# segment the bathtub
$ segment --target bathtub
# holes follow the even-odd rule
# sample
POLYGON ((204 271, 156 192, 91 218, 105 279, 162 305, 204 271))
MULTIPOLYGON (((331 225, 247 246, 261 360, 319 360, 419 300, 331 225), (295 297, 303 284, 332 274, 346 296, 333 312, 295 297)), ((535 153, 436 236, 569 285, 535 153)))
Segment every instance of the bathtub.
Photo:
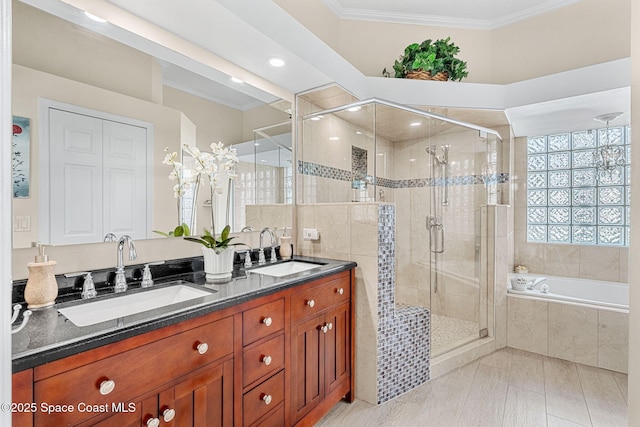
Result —
POLYGON ((626 373, 628 361, 628 285, 624 283, 527 274, 511 274, 507 282, 507 346, 569 361, 626 373), (517 291, 511 288, 510 277, 523 276, 530 280, 546 276, 546 281, 539 283, 548 285, 549 293, 540 292, 540 284, 534 290, 517 291))
POLYGON ((552 276, 546 276, 527 274, 513 274, 509 277, 522 276, 530 280, 547 278, 539 284, 547 284, 549 288, 549 292, 545 293, 540 291, 539 285, 533 290, 518 291, 514 289, 509 285, 507 292, 530 297, 550 299, 558 301, 585 304, 597 307, 607 307, 622 310, 628 310, 628 284, 624 283, 562 277, 552 276))

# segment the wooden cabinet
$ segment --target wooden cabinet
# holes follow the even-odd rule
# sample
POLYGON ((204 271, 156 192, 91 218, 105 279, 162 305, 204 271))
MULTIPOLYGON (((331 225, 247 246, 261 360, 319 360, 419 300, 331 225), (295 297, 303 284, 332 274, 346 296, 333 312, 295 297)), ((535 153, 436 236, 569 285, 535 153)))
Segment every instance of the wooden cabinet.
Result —
POLYGON ((14 407, 12 408, 12 426, 29 427, 33 426, 33 415, 37 408, 33 406, 33 369, 28 369, 12 375, 12 403, 14 407))
POLYGON ((312 424, 326 412, 326 408, 330 407, 353 389, 351 374, 352 358, 352 330, 350 297, 351 293, 351 278, 347 273, 320 282, 312 287, 292 296, 291 317, 292 329, 291 352, 291 368, 292 372, 291 391, 291 402, 292 418, 294 422, 302 421, 306 424, 312 424))
POLYGON ((286 352, 285 335, 287 319, 285 310, 286 300, 282 295, 276 295, 277 299, 271 301, 267 298, 265 302, 242 312, 242 345, 239 351, 242 362, 242 395, 238 394, 238 403, 241 399, 241 412, 237 418, 242 418, 242 426, 283 426, 285 421, 282 417, 285 397, 285 372, 286 352))
MULTIPOLYGON (((157 418, 158 409, 152 410, 137 399, 176 381, 186 375, 194 375, 202 367, 208 374, 213 368, 215 361, 233 357, 233 317, 225 317, 158 339, 153 339, 159 331, 126 340, 35 368, 34 399, 51 407, 51 411, 38 410, 35 414, 35 425, 76 425, 94 417, 112 413, 116 419, 142 419, 146 425, 144 418, 157 418), (117 351, 131 346, 136 346, 126 351, 117 351), (130 415, 130 412, 141 411, 139 415, 130 415), (150 412, 155 415, 149 417, 150 412)), ((226 379, 232 385, 232 374, 226 379)))
POLYGON ((353 395, 353 325, 352 272, 344 272, 284 290, 206 315, 129 338, 14 374, 13 379, 14 402, 37 402, 38 411, 14 413, 13 422, 15 426, 171 426, 178 427, 201 426, 229 426, 266 427, 313 424, 344 396, 351 400, 353 395), (51 406, 50 414, 42 410, 41 403, 51 406))

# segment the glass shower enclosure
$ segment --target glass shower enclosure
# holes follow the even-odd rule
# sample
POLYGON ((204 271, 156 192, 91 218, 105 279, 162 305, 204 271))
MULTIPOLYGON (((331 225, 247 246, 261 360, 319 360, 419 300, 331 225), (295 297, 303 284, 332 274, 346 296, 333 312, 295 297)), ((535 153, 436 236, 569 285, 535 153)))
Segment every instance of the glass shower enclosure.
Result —
POLYGON ((487 335, 489 321, 487 277, 491 268, 487 253, 486 206, 496 203, 500 175, 497 169, 500 137, 496 131, 432 113, 428 109, 414 108, 373 99, 305 114, 300 124, 297 158, 298 166, 298 200, 302 203, 386 202, 396 204, 396 304, 428 307, 431 313, 431 353, 433 358, 487 335))

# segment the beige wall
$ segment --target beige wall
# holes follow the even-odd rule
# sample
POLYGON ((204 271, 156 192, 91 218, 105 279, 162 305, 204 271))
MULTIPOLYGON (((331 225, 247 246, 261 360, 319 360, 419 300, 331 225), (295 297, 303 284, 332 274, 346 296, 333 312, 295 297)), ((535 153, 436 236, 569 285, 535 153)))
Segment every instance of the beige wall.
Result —
POLYGON ((243 120, 242 127, 243 141, 252 141, 254 138, 253 130, 267 126, 283 122, 290 119, 290 115, 269 105, 262 105, 262 106, 250 109, 243 112, 243 120))
MULTIPOLYGON (((629 336, 629 402, 640 402, 640 260, 637 256, 640 252, 640 228, 634 226, 631 230, 631 238, 629 268, 629 286, 630 300, 629 323, 630 327, 629 336)), ((631 37, 632 49, 632 107, 631 128, 640 129, 640 24, 640 2, 634 1, 632 7, 631 22, 633 22, 631 37)), ((629 426, 640 425, 640 405, 629 405, 628 414, 629 426)), ((640 208, 639 204, 633 204, 631 214, 634 224, 640 223, 640 208)), ((632 184, 632 200, 640 200, 640 186, 632 184)), ((640 132, 632 132, 632 146, 636 147, 640 146, 640 132)), ((634 149, 632 153, 632 164, 640 164, 640 150, 634 149)))
POLYGON ((135 97, 144 100, 157 102, 157 92, 153 88, 161 71, 156 61, 150 56, 65 21, 54 17, 19 1, 15 0, 11 3, 13 7, 13 63, 67 78, 101 88, 135 97))
POLYGON ((181 139, 182 117, 180 112, 160 105, 70 80, 17 65, 13 65, 13 86, 12 107, 14 115, 31 118, 31 138, 30 169, 31 189, 30 197, 26 199, 13 199, 13 214, 31 216, 31 232, 14 233, 14 247, 28 247, 31 241, 38 241, 38 202, 40 181, 39 176, 39 97, 149 122, 153 125, 154 141, 152 180, 153 184, 152 225, 153 229, 169 229, 175 227, 177 219, 177 211, 172 188, 174 184, 168 179, 169 167, 160 164, 165 155, 163 151, 166 146, 173 151, 178 151, 181 139), (173 209, 165 209, 169 205, 173 209))
POLYGON ((377 403, 377 339, 378 317, 378 203, 344 203, 336 204, 297 205, 296 209, 298 238, 294 245, 294 254, 306 256, 331 258, 357 262, 356 275, 356 323, 358 331, 356 335, 356 397, 373 404, 377 403), (321 238, 315 242, 302 240, 302 228, 318 228, 321 238))
POLYGON ((227 107, 181 91, 165 86, 163 89, 163 103, 167 106, 183 112, 191 120, 197 125, 196 135, 197 145, 200 149, 208 151, 211 143, 221 141, 226 145, 243 142, 242 128, 243 124, 243 116, 242 111, 227 107))
POLYGON ((454 28, 374 22, 338 19, 337 26, 335 16, 327 16, 320 0, 309 0, 303 3, 290 0, 279 0, 279 4, 303 24, 337 51, 364 74, 370 76, 379 76, 384 66, 388 69, 408 44, 424 40, 450 37, 461 49, 459 57, 468 62, 469 76, 465 81, 488 83, 510 83, 630 56, 630 25, 629 16, 631 0, 583 0, 568 6, 494 30, 474 30, 454 28))

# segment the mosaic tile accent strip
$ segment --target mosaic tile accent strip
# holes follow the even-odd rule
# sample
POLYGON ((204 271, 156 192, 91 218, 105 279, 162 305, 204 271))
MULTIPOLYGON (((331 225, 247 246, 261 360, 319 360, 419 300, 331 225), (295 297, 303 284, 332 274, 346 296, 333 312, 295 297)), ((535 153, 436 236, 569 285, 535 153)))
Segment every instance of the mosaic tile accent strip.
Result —
MULTIPOLYGON (((356 179, 362 180, 386 188, 407 188, 430 187, 441 186, 445 184, 449 186, 481 185, 490 184, 501 184, 509 182, 509 173, 498 173, 500 174, 476 175, 471 175, 451 177, 445 180, 441 178, 420 178, 400 180, 395 180, 379 177, 373 177, 366 174, 356 179)), ((304 175, 314 176, 339 180, 344 181, 351 181, 357 176, 355 168, 353 172, 341 169, 309 162, 298 161, 298 173, 304 175)))
POLYGON ((378 311, 379 321, 378 325, 377 372, 377 403, 381 404, 402 394, 429 380, 430 376, 430 315, 429 310, 423 307, 405 306, 396 306, 395 301, 395 205, 379 205, 378 242, 378 311))

